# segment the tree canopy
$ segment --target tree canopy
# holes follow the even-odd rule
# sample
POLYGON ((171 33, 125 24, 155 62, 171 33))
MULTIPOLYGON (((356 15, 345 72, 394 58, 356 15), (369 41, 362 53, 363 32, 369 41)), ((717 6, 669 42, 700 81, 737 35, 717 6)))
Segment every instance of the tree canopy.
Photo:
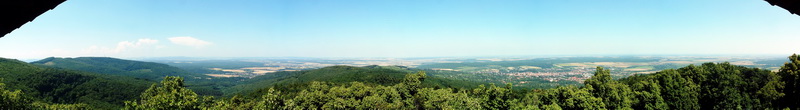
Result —
MULTIPOLYGON (((444 86, 431 86, 424 83, 436 78, 427 75, 425 71, 419 71, 374 69, 380 67, 352 67, 340 66, 313 71, 304 71, 273 78, 294 79, 295 83, 270 83, 251 93, 234 95, 230 97, 216 98, 212 96, 201 96, 186 87, 183 78, 175 76, 165 77, 161 83, 153 84, 147 89, 140 93, 139 98, 124 102, 124 109, 494 109, 658 109, 662 110, 681 109, 797 109, 800 103, 798 89, 800 65, 800 56, 793 54, 778 72, 723 63, 706 63, 674 69, 669 69, 650 74, 635 75, 617 80, 612 79, 610 71, 602 67, 597 67, 592 78, 585 80, 582 86, 563 86, 547 89, 518 90, 510 83, 500 86, 490 83, 486 85, 478 85, 474 88, 459 88, 444 86), (311 75, 326 73, 322 71, 335 72, 336 76, 344 76, 389 77, 380 82, 371 78, 351 80, 307 80, 311 79, 323 79, 311 75), (392 72, 387 75, 380 72, 392 72), (402 73, 402 77, 394 76, 402 73)), ((34 83, 27 86, 19 86, 23 90, 10 89, 4 84, 0 82, 0 108, 47 109, 76 108, 95 108, 94 103, 52 103, 55 102, 70 102, 56 100, 70 100, 65 98, 35 99, 44 96, 58 96, 63 93, 72 94, 71 92, 58 92, 68 88, 58 88, 65 86, 79 88, 92 86, 77 86, 70 82, 105 82, 100 78, 87 74, 79 74, 57 70, 50 70, 28 65, 16 65, 12 70, 10 66, 0 66, 0 70, 19 72, 40 72, 44 76, 36 76, 47 80, 30 80, 34 81, 49 81, 49 83, 34 83), (52 91, 50 92, 27 92, 25 88, 36 91, 52 91), (59 77, 58 81, 47 77, 59 77)), ((33 83, 25 80, 14 80, 13 82, 33 83)), ((79 83, 76 85, 95 84, 93 83, 79 83)))

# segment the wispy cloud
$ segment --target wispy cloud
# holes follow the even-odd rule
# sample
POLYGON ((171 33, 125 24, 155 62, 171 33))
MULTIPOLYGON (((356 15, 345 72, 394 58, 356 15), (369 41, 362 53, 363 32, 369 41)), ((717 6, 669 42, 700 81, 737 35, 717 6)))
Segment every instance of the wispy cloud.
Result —
POLYGON ((112 48, 100 46, 91 46, 88 48, 82 50, 83 53, 118 53, 126 51, 132 49, 139 48, 145 46, 153 45, 158 43, 158 40, 143 38, 144 39, 139 39, 136 41, 122 41, 118 43, 116 47, 112 48))
POLYGON ((145 45, 149 45, 158 43, 158 40, 148 39, 144 38, 146 39, 140 39, 137 41, 131 42, 127 41, 123 41, 118 43, 117 46, 114 51, 117 52, 117 53, 128 49, 141 47, 141 46, 145 45))
POLYGON ((172 43, 180 45, 189 46, 197 48, 199 48, 207 46, 213 44, 213 43, 206 41, 205 41, 191 37, 185 36, 187 37, 176 37, 168 38, 172 43))

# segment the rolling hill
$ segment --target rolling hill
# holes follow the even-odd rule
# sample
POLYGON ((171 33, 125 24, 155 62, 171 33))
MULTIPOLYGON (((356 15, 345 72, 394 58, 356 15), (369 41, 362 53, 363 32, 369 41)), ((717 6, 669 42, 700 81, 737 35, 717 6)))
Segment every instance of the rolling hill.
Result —
POLYGON ((0 78, 8 90, 20 90, 24 93, 24 97, 29 97, 33 100, 38 102, 66 104, 81 103, 86 104, 94 108, 109 109, 118 108, 124 105, 124 101, 136 98, 149 86, 155 82, 153 82, 134 78, 114 76, 78 71, 38 66, 17 60, 0 58, 0 78))
MULTIPOLYGON (((367 66, 363 67, 343 66, 332 66, 324 68, 300 71, 284 71, 255 77, 244 81, 239 85, 229 88, 225 93, 239 93, 246 94, 252 92, 259 91, 267 88, 272 87, 287 91, 301 90, 307 86, 311 81, 317 81, 328 82, 334 84, 345 84, 351 82, 361 82, 374 85, 393 85, 402 82, 406 74, 416 72, 420 70, 397 66, 367 66)), ((433 76, 429 76, 423 83, 423 86, 427 87, 444 88, 472 88, 477 87, 480 83, 461 80, 454 80, 441 78, 433 76)))
POLYGON ((60 58, 50 57, 30 63, 34 64, 44 66, 68 69, 114 75, 135 77, 136 78, 140 78, 157 81, 166 76, 179 76, 184 77, 188 80, 195 79, 201 79, 209 76, 192 74, 182 69, 164 64, 120 59, 107 57, 88 57, 66 58, 60 58))

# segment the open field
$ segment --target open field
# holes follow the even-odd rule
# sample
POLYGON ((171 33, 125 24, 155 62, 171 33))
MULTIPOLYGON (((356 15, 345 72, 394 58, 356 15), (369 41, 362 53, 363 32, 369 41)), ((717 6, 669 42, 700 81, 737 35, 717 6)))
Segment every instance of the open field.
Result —
POLYGON ((204 74, 206 75, 214 77, 241 77, 238 75, 234 75, 220 74, 204 74))
POLYGON ((646 71, 656 69, 652 66, 636 66, 638 67, 629 68, 625 68, 624 71, 646 71))

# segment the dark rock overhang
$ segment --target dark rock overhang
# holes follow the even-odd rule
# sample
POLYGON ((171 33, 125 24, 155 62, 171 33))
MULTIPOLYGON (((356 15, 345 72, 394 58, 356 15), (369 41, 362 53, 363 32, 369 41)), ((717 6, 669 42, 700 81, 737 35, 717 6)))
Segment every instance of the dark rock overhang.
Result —
POLYGON ((26 23, 34 20, 35 18, 49 10, 50 10, 67 0, 0 0, 0 13, 2 17, 2 20, 0 20, 0 34, 2 34, 1 38, 7 34, 20 27, 26 23))
POLYGON ((788 11, 793 14, 800 16, 800 4, 797 3, 800 3, 800 0, 764 0, 766 1, 772 5, 774 6, 778 6, 788 11))

